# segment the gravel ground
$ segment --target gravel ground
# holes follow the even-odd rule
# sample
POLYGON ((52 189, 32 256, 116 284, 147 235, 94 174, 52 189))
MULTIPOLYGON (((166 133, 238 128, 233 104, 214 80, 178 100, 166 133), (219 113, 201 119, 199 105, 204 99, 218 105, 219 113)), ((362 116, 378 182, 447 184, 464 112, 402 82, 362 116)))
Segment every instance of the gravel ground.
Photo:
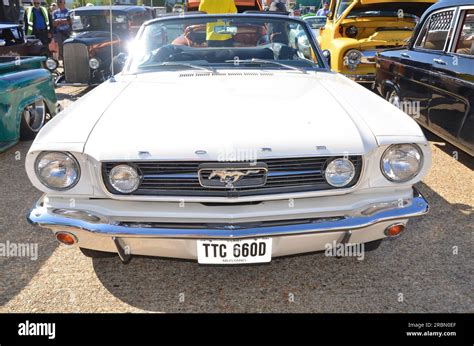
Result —
MULTIPOLYGON (((61 246, 54 240, 49 232, 28 224, 24 216, 41 193, 30 185, 25 172, 23 160, 31 142, 24 142, 0 155, 0 243, 38 243, 38 258, 0 257, 0 312, 302 312, 474 312, 472 289, 473 250, 474 160, 461 152, 456 156, 456 149, 431 134, 427 134, 433 148, 433 166, 429 175, 418 187, 432 205, 430 215, 411 221, 406 233, 398 239, 384 242, 378 250, 367 254, 362 262, 354 258, 338 259, 315 254, 276 259, 267 265, 215 267, 199 265, 189 261, 135 257, 129 265, 123 265, 115 258, 92 260, 83 256, 78 249, 61 246)), ((65 106, 82 95, 82 89, 62 88, 57 91, 65 106)))

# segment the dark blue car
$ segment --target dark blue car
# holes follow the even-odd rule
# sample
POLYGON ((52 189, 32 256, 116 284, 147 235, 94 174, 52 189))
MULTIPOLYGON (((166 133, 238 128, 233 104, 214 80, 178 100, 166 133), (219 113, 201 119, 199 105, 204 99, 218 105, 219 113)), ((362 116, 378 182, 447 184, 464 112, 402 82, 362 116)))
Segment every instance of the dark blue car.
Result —
POLYGON ((403 49, 388 50, 378 54, 377 59, 376 88, 382 96, 392 103, 405 107, 421 125, 473 156, 474 156, 474 0, 444 0, 432 6, 425 12, 408 45, 403 49))

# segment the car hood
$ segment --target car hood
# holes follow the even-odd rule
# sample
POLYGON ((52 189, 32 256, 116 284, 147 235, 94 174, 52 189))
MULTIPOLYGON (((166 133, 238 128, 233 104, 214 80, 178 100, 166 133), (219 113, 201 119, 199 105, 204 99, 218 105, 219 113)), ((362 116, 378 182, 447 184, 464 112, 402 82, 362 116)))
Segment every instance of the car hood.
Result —
MULTIPOLYGON (((171 73, 163 72, 138 75, 115 101, 109 106, 92 131, 85 146, 85 152, 98 160, 137 159, 145 157, 151 159, 218 160, 229 153, 243 152, 269 157, 351 154, 363 154, 377 145, 375 135, 363 120, 353 118, 358 113, 343 106, 344 99, 338 96, 339 85, 348 93, 347 97, 354 98, 355 93, 362 91, 373 104, 367 111, 376 112, 384 108, 379 105, 388 105, 390 110, 395 110, 399 118, 406 119, 415 129, 414 133, 421 134, 419 127, 410 119, 392 106, 363 88, 333 73, 265 72, 222 72, 218 75, 206 72, 194 72, 171 73)), ((382 124, 385 120, 378 118, 380 125, 373 127, 381 134, 391 133, 382 124)))
POLYGON ((421 129, 410 117, 367 89, 338 74, 325 72, 303 74, 297 71, 272 71, 234 70, 215 74, 201 71, 159 72, 117 77, 115 82, 104 83, 74 104, 53 120, 39 133, 32 150, 80 150, 99 161, 108 160, 160 159, 167 160, 228 160, 240 155, 253 158, 326 155, 364 154, 381 144, 394 142, 425 142, 421 129))

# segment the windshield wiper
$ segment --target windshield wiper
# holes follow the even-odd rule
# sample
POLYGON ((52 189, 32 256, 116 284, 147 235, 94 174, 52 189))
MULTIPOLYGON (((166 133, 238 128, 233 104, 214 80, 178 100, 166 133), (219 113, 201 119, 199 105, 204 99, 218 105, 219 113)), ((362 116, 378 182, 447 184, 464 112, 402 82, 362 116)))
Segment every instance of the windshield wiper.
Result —
POLYGON ((306 74, 307 72, 305 69, 289 65, 273 60, 269 60, 254 58, 250 59, 242 60, 227 60, 224 62, 229 63, 234 63, 237 67, 239 63, 248 64, 271 64, 276 65, 287 68, 288 69, 295 70, 303 73, 306 74))
POLYGON ((203 66, 182 62, 161 62, 163 63, 154 64, 150 64, 139 66, 142 68, 152 67, 171 66, 171 67, 175 66, 179 67, 179 66, 183 67, 187 67, 189 68, 202 70, 214 72, 217 71, 213 68, 208 66, 203 66))

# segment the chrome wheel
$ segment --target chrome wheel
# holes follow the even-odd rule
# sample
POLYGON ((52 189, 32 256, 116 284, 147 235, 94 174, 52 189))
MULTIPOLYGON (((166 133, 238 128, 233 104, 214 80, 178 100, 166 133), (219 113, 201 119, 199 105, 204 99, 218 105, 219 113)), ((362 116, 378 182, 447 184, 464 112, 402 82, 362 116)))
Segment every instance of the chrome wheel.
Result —
POLYGON ((37 133, 41 129, 45 122, 46 114, 46 109, 43 100, 36 100, 33 104, 29 105, 25 108, 23 112, 23 116, 24 122, 30 131, 37 133))
POLYGON ((387 93, 387 98, 386 96, 387 101, 394 105, 398 107, 400 106, 400 97, 396 91, 394 90, 392 90, 387 93))

